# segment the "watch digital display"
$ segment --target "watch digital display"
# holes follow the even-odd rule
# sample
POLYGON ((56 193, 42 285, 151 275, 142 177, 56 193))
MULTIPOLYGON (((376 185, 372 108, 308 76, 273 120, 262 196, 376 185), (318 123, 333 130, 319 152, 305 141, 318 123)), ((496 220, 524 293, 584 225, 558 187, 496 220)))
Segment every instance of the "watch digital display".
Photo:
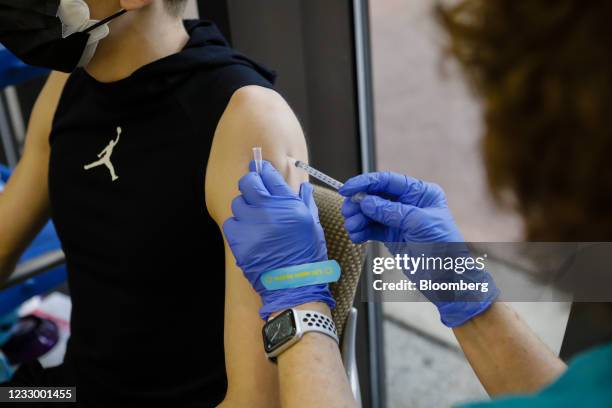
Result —
POLYGON ((266 353, 270 353, 290 340, 293 339, 296 334, 297 330, 295 323, 294 315, 292 310, 288 309, 266 324, 263 329, 264 346, 266 353))

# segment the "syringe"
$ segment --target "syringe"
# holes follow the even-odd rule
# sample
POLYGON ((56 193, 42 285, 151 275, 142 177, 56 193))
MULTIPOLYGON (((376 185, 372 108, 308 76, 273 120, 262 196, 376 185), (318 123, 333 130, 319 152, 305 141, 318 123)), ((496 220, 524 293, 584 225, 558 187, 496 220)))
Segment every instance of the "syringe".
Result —
MULTIPOLYGON (((337 190, 343 187, 344 184, 337 180, 320 171, 305 163, 299 160, 294 159, 290 157, 290 160, 294 161, 294 165, 299 168, 303 170, 311 176, 320 181, 337 190)), ((352 202, 357 203, 361 202, 366 196, 366 193, 360 192, 353 196, 351 199, 352 202)))

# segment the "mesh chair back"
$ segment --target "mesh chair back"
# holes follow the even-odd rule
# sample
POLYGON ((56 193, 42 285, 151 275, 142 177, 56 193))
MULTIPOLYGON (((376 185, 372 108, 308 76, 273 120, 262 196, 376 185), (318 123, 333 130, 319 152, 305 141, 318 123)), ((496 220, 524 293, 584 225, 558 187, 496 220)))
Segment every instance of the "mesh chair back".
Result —
POLYGON ((363 246, 352 243, 344 227, 344 219, 340 212, 341 207, 344 199, 336 192, 326 188, 314 185, 314 197, 318 207, 320 220, 325 234, 329 259, 334 259, 340 264, 342 272, 340 280, 331 285, 331 290, 337 304, 336 308, 332 311, 334 321, 341 336, 344 332, 345 324, 353 305, 358 284, 362 269, 365 252, 363 246))

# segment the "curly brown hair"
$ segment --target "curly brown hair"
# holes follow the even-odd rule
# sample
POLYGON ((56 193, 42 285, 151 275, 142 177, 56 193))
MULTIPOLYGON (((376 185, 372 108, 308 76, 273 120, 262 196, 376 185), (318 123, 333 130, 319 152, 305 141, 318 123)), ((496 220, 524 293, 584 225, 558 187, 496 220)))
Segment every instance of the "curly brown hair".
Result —
POLYGON ((612 2, 604 0, 463 0, 451 6, 437 6, 437 15, 450 36, 449 51, 459 60, 472 87, 483 104, 485 127, 483 149, 490 187, 500 202, 509 203, 508 196, 513 197, 512 204, 525 218, 527 239, 541 241, 611 241, 612 234, 612 2))

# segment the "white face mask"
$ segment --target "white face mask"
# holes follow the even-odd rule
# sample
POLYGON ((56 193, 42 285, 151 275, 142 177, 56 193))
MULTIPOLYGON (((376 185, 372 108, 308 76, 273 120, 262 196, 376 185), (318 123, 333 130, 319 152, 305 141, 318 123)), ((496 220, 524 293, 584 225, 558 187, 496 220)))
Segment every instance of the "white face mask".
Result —
MULTIPOLYGON (((65 38, 74 33, 81 32, 98 23, 98 20, 91 20, 90 11, 88 6, 84 0, 61 0, 58 12, 58 16, 62 22, 62 35, 65 38)), ((89 32, 90 36, 86 47, 78 64, 78 67, 84 67, 92 60, 98 45, 99 41, 108 36, 109 32, 108 24, 103 24, 89 32)))

